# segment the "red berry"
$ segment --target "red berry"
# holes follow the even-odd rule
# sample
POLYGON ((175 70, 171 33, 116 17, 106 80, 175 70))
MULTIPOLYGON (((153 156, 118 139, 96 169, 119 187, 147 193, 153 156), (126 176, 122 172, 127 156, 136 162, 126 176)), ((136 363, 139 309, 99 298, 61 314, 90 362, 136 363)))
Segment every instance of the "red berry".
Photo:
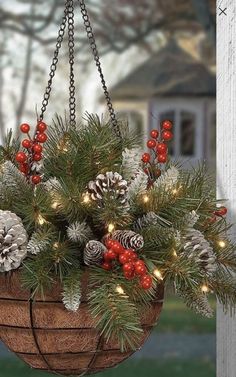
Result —
POLYGON ((145 275, 147 273, 147 269, 145 265, 137 265, 139 266, 135 266, 135 273, 138 275, 145 275))
POLYGON ((30 129, 30 126, 27 124, 25 123, 21 125, 20 128, 21 132, 24 133, 29 133, 30 129))
POLYGON ((134 270, 134 264, 131 262, 127 262, 129 263, 125 263, 123 266, 123 272, 126 273, 132 273, 134 270))
POLYGON ((117 254, 122 254, 120 253, 124 252, 124 248, 123 247, 118 241, 114 241, 112 247, 111 247, 113 251, 117 254))
POLYGON ((152 139, 148 140, 147 145, 147 147, 152 149, 156 147, 156 141, 154 140, 150 140, 152 139))
POLYGON ((37 153, 33 155, 33 160, 36 161, 40 161, 42 158, 42 154, 41 153, 37 153))
POLYGON ((116 258, 117 256, 115 252, 111 249, 109 250, 104 254, 104 258, 106 261, 111 260, 117 259, 116 258))
POLYGON ((226 207, 222 207, 220 208, 216 211, 213 213, 217 216, 225 216, 227 213, 227 208, 226 207))
POLYGON ((167 130, 171 130, 173 126, 173 123, 169 120, 165 120, 163 121, 161 127, 162 125, 162 129, 167 130))
POLYGON ((139 266, 143 266, 141 267, 145 266, 145 265, 144 261, 143 261, 139 259, 139 260, 136 261, 134 265, 135 265, 135 269, 139 267, 139 266))
POLYGON ((27 174, 28 172, 28 168, 29 170, 28 164, 23 163, 23 164, 20 165, 20 170, 23 174, 27 174))
POLYGON ((27 149, 31 148, 32 146, 32 142, 30 140, 26 139, 22 141, 22 146, 27 149))
POLYGON ((166 130, 162 132, 162 136, 163 140, 168 141, 170 141, 173 137, 173 133, 170 131, 166 130))
POLYGON ((46 131, 47 127, 47 125, 43 122, 39 122, 37 126, 37 131, 41 132, 39 133, 44 133, 46 131))
POLYGON ((149 153, 144 153, 142 156, 142 160, 145 164, 146 163, 150 162, 151 157, 149 153))
POLYGON ((158 130, 152 130, 150 133, 151 137, 155 139, 157 139, 159 135, 159 134, 158 130))
POLYGON ((127 251, 130 252, 126 254, 129 255, 130 261, 137 261, 138 257, 137 253, 133 250, 131 249, 127 251))
POLYGON ((23 152, 18 152, 16 155, 16 160, 18 163, 22 163, 26 162, 27 158, 26 154, 23 152))
POLYGON ((101 267, 105 270, 111 270, 112 269, 112 265, 108 262, 104 262, 101 267))
POLYGON ((157 159, 159 163, 166 163, 167 159, 167 155, 165 154, 162 154, 158 155, 157 159))
POLYGON ((45 143, 47 140, 47 135, 44 133, 39 133, 36 138, 39 143, 45 143))
POLYGON ((143 289, 147 290, 151 288, 152 286, 152 278, 151 276, 146 274, 147 275, 143 275, 140 280, 141 285, 143 289))
POLYGON ((131 280, 135 277, 135 273, 134 270, 131 272, 124 272, 124 276, 127 280, 131 280))
POLYGON ((33 151, 36 153, 42 153, 43 147, 39 144, 34 144, 33 147, 33 151))
POLYGON ((158 143, 156 149, 157 153, 162 154, 166 154, 167 152, 167 145, 164 143, 158 143))
POLYGON ((39 175, 36 175, 32 176, 32 183, 36 185, 40 183, 41 181, 41 177, 39 175))
POLYGON ((119 262, 122 264, 128 263, 129 261, 129 257, 123 253, 124 254, 120 254, 119 257, 119 262))
POLYGON ((129 262, 135 261, 137 258, 137 254, 133 251, 135 250, 130 249, 126 249, 123 254, 127 257, 129 262))

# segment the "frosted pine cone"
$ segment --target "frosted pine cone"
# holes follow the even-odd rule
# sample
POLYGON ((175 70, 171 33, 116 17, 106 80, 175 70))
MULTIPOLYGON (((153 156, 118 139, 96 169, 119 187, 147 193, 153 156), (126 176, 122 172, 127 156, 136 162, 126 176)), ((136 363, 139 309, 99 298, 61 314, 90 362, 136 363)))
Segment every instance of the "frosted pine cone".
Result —
POLYGON ((116 172, 115 173, 111 172, 107 172, 106 174, 100 174, 96 177, 95 181, 90 181, 88 185, 88 192, 90 193, 92 200, 96 201, 98 200, 102 201, 105 195, 109 195, 110 198, 118 199, 121 204, 125 204, 127 200, 127 195, 128 185, 126 180, 124 180, 122 176, 116 172))
POLYGON ((144 240, 142 236, 130 230, 118 230, 113 233, 112 232, 111 238, 118 241, 125 249, 131 249, 138 250, 143 248, 144 244, 144 240))
POLYGON ((184 253, 186 253, 189 258, 194 258, 196 262, 201 265, 201 266, 206 272, 211 273, 215 272, 217 268, 216 261, 216 257, 212 248, 207 240, 205 239, 203 234, 199 231, 193 228, 189 228, 183 238, 184 242, 184 253))
POLYGON ((84 251, 84 263, 88 266, 93 266, 102 264, 103 260, 104 253, 105 253, 107 249, 106 248, 101 242, 94 240, 92 240, 87 243, 85 248, 84 251))
POLYGON ((15 214, 9 211, 4 211, 0 210, 0 272, 6 272, 18 268, 23 260, 27 254, 27 234, 25 229, 20 218, 15 214))

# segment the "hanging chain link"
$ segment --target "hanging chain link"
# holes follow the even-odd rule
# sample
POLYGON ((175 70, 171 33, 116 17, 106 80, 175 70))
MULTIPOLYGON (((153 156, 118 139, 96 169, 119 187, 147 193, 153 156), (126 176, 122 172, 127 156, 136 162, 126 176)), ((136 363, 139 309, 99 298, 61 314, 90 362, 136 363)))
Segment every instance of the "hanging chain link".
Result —
POLYGON ((70 122, 71 126, 75 127, 76 123, 76 111, 75 84, 74 65, 75 59, 74 54, 75 42, 74 29, 75 31, 74 20, 74 0, 68 0, 68 9, 67 7, 68 13, 68 38, 69 56, 70 74, 69 78, 70 82, 69 89, 69 104, 70 122))
POLYGON ((121 132, 119 126, 109 93, 105 80, 101 65, 100 59, 96 43, 95 38, 88 13, 84 0, 78 0, 79 2, 80 7, 85 27, 87 35, 97 68, 101 79, 102 86, 107 104, 112 124, 113 124, 116 135, 120 138, 122 138, 121 132))
MULTIPOLYGON (((50 70, 48 83, 44 94, 42 104, 39 120, 43 120, 45 111, 46 111, 49 101, 52 89, 53 80, 56 72, 59 58, 59 54, 65 34, 66 27, 68 22, 68 38, 69 56, 70 74, 69 81, 70 79, 69 90, 69 101, 70 123, 72 126, 76 126, 76 101, 75 94, 74 57, 75 42, 74 31, 75 30, 74 23, 74 0, 66 0, 64 14, 59 30, 55 49, 50 70)), ((121 132, 119 126, 105 80, 96 43, 95 38, 86 6, 84 0, 78 0, 80 7, 86 31, 87 35, 94 58, 101 80, 102 86, 111 120, 115 132, 118 137, 122 139, 121 132)))
POLYGON ((52 63, 50 67, 49 78, 48 82, 43 98, 41 110, 39 117, 39 121, 43 120, 45 111, 46 111, 49 101, 52 89, 53 78, 54 78, 56 71, 58 62, 59 52, 64 38, 67 21, 67 0, 66 0, 66 4, 63 17, 62 20, 59 30, 56 44, 56 48, 53 56, 52 63))

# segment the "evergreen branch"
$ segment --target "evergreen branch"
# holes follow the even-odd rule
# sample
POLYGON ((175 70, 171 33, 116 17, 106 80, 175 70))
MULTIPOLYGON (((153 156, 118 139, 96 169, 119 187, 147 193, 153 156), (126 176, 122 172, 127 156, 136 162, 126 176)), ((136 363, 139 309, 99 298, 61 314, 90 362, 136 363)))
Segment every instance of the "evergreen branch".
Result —
POLYGON ((196 289, 184 288, 186 289, 181 288, 179 291, 177 288, 177 293, 183 300, 187 306, 188 307, 197 313, 202 315, 203 316, 210 318, 214 315, 214 313, 211 307, 206 294, 201 292, 202 291, 196 289))
POLYGON ((27 246, 27 252, 35 255, 39 253, 47 250, 55 239, 55 230, 50 226, 46 225, 34 232, 31 237, 27 246))
POLYGON ((66 308, 70 311, 75 312, 79 309, 81 300, 81 271, 76 268, 77 269, 72 269, 68 275, 63 279, 63 298, 62 300, 66 308))
POLYGON ((123 352, 129 349, 133 350, 137 349, 139 339, 142 333, 142 329, 140 324, 140 320, 137 309, 134 303, 132 303, 127 295, 117 292, 117 284, 116 277, 108 275, 104 277, 104 279, 99 281, 95 271, 93 271, 90 281, 90 291, 89 298, 91 313, 97 320, 97 326, 108 342, 111 338, 118 339, 122 353, 123 352))

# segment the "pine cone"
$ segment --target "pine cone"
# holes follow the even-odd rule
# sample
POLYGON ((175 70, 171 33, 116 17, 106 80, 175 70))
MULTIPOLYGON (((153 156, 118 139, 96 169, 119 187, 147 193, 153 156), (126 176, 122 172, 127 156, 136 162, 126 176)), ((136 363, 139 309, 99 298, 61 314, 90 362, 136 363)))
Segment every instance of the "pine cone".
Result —
POLYGON ((4 211, 0 210, 0 272, 6 272, 18 268, 23 260, 27 254, 27 234, 25 229, 20 218, 15 214, 9 211, 4 211))
POLYGON ((103 201, 104 196, 108 194, 111 198, 118 199, 122 205, 127 201, 127 195, 128 185, 126 180, 124 180, 122 176, 116 172, 115 173, 111 172, 107 172, 106 174, 100 174, 97 176, 95 181, 90 181, 88 185, 88 192, 90 193, 92 200, 96 201, 98 200, 103 201))
POLYGON ((113 233, 112 232, 111 238, 117 240, 125 249, 129 249, 138 250, 143 248, 144 244, 144 240, 142 236, 130 230, 118 230, 113 233))
POLYGON ((93 240, 92 240, 87 243, 85 248, 84 251, 84 262, 87 266, 91 266, 98 265, 102 264, 103 260, 104 253, 105 253, 107 249, 106 248, 101 242, 93 240))
POLYGON ((189 258, 194 258, 196 262, 201 265, 201 266, 206 272, 211 273, 215 272, 217 268, 216 261, 216 257, 212 248, 207 240, 205 239, 203 234, 199 231, 193 228, 187 230, 186 234, 183 238, 184 244, 184 253, 186 253, 189 258))

